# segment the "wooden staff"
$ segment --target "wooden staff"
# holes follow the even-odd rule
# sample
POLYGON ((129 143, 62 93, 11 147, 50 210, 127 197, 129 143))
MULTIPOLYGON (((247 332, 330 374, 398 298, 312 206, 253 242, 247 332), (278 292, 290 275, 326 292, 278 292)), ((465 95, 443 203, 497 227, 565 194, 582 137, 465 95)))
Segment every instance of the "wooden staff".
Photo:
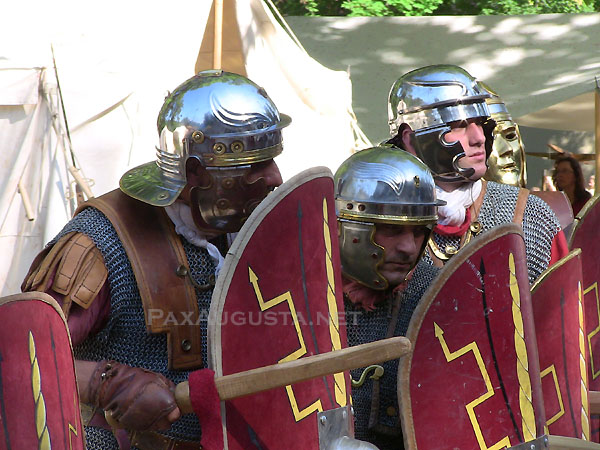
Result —
POLYGON ((214 35, 213 58, 213 69, 218 70, 222 68, 222 49, 223 27, 223 0, 214 0, 213 7, 214 5, 214 35))
POLYGON ((590 414, 600 414, 600 392, 598 391, 589 391, 588 393, 589 411, 590 414))
MULTIPOLYGON (((215 383, 220 400, 228 400, 261 392, 270 389, 284 386, 319 377, 380 363, 398 358, 410 352, 412 343, 405 337, 395 337, 330 352, 311 356, 292 361, 259 368, 215 378, 215 383)), ((193 412, 189 391, 189 383, 185 381, 176 386, 175 397, 182 414, 193 412)))
POLYGON ((598 77, 596 77, 595 80, 596 84, 595 91, 595 154, 596 156, 594 193, 596 194, 600 193, 600 87, 598 77))

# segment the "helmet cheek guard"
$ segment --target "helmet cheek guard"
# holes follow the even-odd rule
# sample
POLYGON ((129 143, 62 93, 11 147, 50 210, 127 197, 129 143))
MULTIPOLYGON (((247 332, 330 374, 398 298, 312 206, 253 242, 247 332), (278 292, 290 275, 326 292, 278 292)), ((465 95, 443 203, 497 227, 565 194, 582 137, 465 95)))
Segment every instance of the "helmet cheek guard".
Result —
POLYGON ((494 138, 494 130, 496 127, 497 123, 493 118, 488 118, 482 125, 483 130, 486 141, 485 140, 486 161, 490 156, 492 152, 493 148, 494 138))
POLYGON ((377 269, 384 261, 384 248, 374 242, 375 227, 375 223, 364 223, 343 219, 338 221, 339 227, 339 232, 340 248, 343 249, 340 254, 342 270, 344 275, 348 278, 355 280, 372 289, 379 290, 387 289, 389 284, 387 280, 379 273, 377 269))
MULTIPOLYGON (((411 136, 411 143, 417 155, 430 169, 433 173, 435 178, 440 181, 451 182, 463 181, 472 177, 475 172, 472 168, 461 167, 459 163, 460 159, 466 157, 463 147, 459 141, 449 142, 444 138, 451 130, 450 126, 442 126, 440 127, 424 129, 415 131, 411 136)), ((493 146, 493 142, 494 138, 493 133, 496 123, 493 119, 489 118, 482 125, 485 138, 486 161, 490 156, 493 146)))
POLYGON ((252 183, 247 183, 246 178, 251 166, 232 168, 206 168, 211 177, 211 183, 207 186, 194 186, 190 192, 190 198, 192 214, 194 221, 199 228, 205 231, 218 231, 227 233, 239 231, 247 218, 258 205, 269 194, 269 189, 264 179, 260 178, 252 183))
POLYGON ((475 171, 471 168, 464 168, 459 166, 459 161, 466 156, 462 146, 459 141, 447 142, 444 137, 452 129, 448 126, 443 126, 438 128, 415 131, 411 136, 411 143, 418 157, 430 168, 433 173, 435 178, 441 181, 449 182, 462 181, 472 176, 475 171))

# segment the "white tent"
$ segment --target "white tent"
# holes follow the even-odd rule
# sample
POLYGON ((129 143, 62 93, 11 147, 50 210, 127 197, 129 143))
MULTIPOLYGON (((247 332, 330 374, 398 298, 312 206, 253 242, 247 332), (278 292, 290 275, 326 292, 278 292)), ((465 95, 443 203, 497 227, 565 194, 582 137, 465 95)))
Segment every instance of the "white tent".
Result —
MULTIPOLYGON (((55 235, 71 216, 75 203, 73 197, 73 173, 97 196, 116 188, 121 174, 131 167, 153 159, 157 142, 156 117, 166 93, 206 66, 212 43, 211 2, 207 0, 137 1, 123 2, 108 0, 96 6, 68 0, 40 1, 4 4, 0 43, 0 131, 3 137, 0 147, 0 255, 0 295, 15 294, 34 255, 55 235), (70 144, 60 102, 59 83, 71 138, 70 144), (54 49, 58 79, 54 70, 51 45, 54 49)), ((268 5, 261 0, 225 0, 223 68, 243 72, 266 89, 281 111, 293 116, 293 124, 284 131, 284 152, 277 160, 285 180, 302 169, 318 165, 327 165, 333 170, 358 146, 365 146, 351 110, 351 85, 347 72, 329 70, 313 60, 277 21, 268 5)))

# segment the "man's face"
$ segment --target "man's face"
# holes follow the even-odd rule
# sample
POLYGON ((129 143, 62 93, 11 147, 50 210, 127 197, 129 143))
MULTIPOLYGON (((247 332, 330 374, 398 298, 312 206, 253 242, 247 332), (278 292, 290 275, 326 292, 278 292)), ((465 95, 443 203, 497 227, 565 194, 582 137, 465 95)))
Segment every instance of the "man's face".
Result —
POLYGON ((466 156, 459 160, 458 165, 463 168, 471 168, 475 169, 475 173, 469 178, 472 180, 477 180, 485 174, 487 169, 486 161, 485 142, 485 137, 482 125, 483 119, 479 118, 471 119, 453 122, 450 123, 451 131, 444 135, 444 140, 448 143, 459 141, 461 144, 466 156))
POLYGON ((514 122, 510 121, 498 121, 494 132, 495 138, 492 152, 488 160, 488 169, 486 175, 486 179, 497 182, 514 186, 521 187, 525 187, 525 154, 521 139, 517 128, 514 122))
POLYGON ((379 273, 388 281, 389 285, 393 287, 402 283, 410 271, 416 264, 421 253, 426 235, 428 234, 428 229, 423 226, 397 225, 377 224, 374 239, 375 243, 384 248, 384 261, 378 268, 379 273))

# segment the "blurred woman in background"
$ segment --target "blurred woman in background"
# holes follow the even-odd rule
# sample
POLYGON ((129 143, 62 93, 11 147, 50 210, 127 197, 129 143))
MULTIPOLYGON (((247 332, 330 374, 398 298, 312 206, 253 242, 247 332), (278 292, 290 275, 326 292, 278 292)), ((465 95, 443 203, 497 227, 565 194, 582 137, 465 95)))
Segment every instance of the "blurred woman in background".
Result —
POLYGON ((584 178, 580 164, 573 156, 565 155, 556 160, 552 177, 553 182, 557 189, 564 192, 569 199, 573 210, 573 216, 576 216, 585 204, 591 197, 591 195, 585 188, 584 178))

